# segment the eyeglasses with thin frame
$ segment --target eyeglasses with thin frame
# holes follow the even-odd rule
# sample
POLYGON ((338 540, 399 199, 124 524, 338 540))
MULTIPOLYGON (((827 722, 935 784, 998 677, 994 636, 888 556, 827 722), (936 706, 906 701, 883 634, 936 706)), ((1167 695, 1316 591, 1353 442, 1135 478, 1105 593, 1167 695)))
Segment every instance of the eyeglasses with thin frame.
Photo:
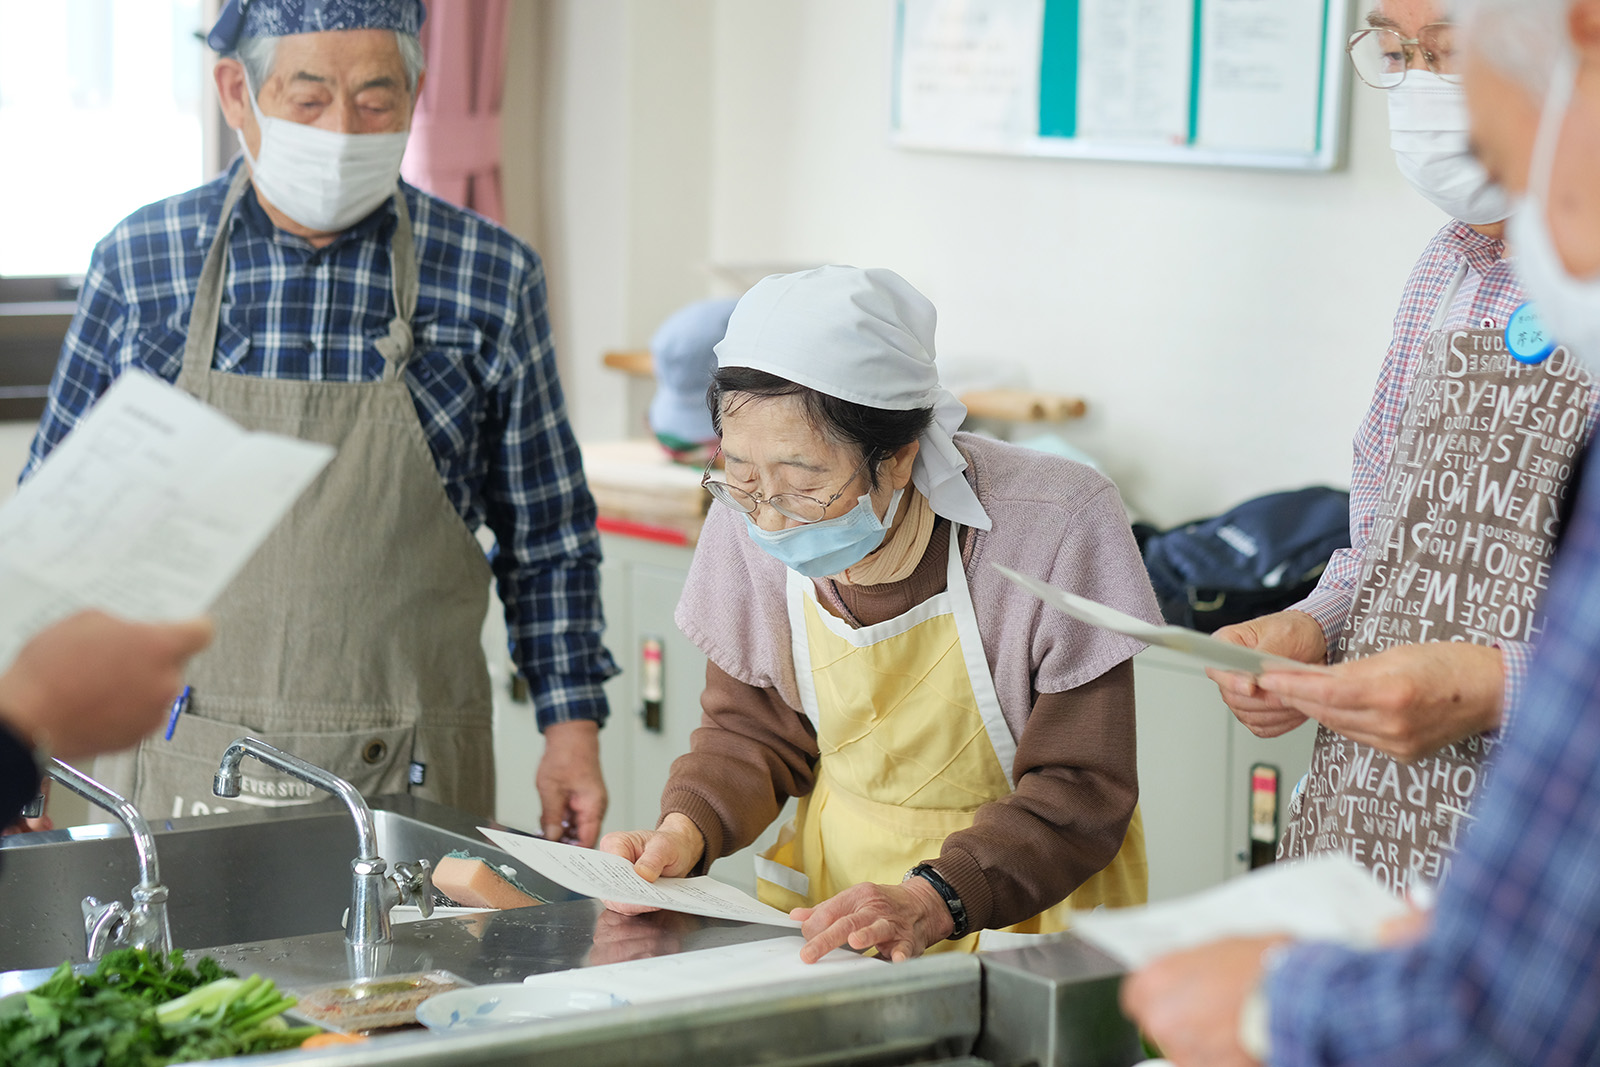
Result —
POLYGON ((823 519, 828 507, 845 494, 868 463, 868 458, 864 456, 845 484, 825 502, 799 493, 782 493, 767 497, 744 490, 712 477, 713 466, 717 457, 722 452, 718 449, 706 466, 701 483, 716 501, 743 514, 753 514, 763 502, 786 518, 806 525, 823 519))
POLYGON ((1375 88, 1392 89, 1402 83, 1416 56, 1420 52, 1428 69, 1446 81, 1457 83, 1460 79, 1454 42, 1455 26, 1449 23, 1434 23, 1419 28, 1417 38, 1405 38, 1391 29, 1375 27, 1359 30, 1350 37, 1346 50, 1360 80, 1375 88))

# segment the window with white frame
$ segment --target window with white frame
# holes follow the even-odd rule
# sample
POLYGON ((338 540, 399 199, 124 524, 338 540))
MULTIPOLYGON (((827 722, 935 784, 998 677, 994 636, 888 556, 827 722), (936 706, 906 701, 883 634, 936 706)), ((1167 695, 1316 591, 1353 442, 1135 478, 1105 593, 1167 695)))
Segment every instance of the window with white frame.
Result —
POLYGON ((202 131, 206 58, 196 31, 202 29, 202 0, 0 0, 0 278, 82 275, 95 243, 133 209, 198 185, 205 177, 202 131))

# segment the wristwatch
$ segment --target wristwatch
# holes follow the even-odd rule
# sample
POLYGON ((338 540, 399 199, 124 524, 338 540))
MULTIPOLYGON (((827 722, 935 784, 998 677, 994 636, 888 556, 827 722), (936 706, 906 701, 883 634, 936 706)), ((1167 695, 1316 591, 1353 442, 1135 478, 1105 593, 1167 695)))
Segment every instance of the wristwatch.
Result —
POLYGON ((966 909, 959 896, 946 880, 929 863, 921 863, 909 870, 902 881, 908 880, 913 877, 919 877, 928 882, 938 893, 946 905, 953 920, 954 929, 946 940, 960 940, 969 934, 968 916, 966 909))

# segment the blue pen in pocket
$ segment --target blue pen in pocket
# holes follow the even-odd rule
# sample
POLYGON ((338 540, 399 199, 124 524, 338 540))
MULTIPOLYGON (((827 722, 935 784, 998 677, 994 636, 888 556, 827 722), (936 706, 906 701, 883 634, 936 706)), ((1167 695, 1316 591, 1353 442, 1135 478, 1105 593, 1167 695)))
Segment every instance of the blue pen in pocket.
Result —
POLYGON ((184 712, 188 705, 191 693, 192 687, 186 685, 172 705, 169 722, 164 735, 164 740, 170 741, 173 737, 179 716, 184 712))

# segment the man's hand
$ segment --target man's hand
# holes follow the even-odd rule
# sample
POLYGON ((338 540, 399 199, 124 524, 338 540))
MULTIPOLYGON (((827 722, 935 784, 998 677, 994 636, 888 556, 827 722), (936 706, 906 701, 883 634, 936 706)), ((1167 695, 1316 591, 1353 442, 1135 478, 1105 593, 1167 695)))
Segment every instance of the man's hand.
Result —
POLYGON ((1257 1062, 1238 1045, 1239 1015, 1246 1000, 1261 978, 1263 953, 1283 938, 1227 939, 1158 959, 1124 980, 1121 993, 1122 1008, 1173 1061, 1188 1067, 1244 1067, 1257 1062))
POLYGON ((815 963, 834 949, 847 946, 860 952, 875 947, 879 955, 895 963, 921 955, 928 946, 948 937, 955 927, 946 902, 924 878, 913 877, 898 885, 859 883, 816 906, 791 910, 790 917, 802 922, 802 934, 807 940, 801 951, 802 961, 815 963))
POLYGON ((1456 642, 1431 642, 1398 646, 1358 661, 1335 665, 1329 673, 1269 672, 1256 681, 1259 688, 1287 706, 1315 719, 1337 733, 1408 763, 1429 756, 1446 745, 1500 725, 1504 683, 1502 653, 1493 647, 1456 642))
MULTIPOLYGON (((688 817, 678 812, 669 812, 655 831, 621 831, 607 834, 598 847, 601 851, 619 856, 633 863, 635 872, 647 881, 653 882, 660 877, 683 877, 693 870, 705 851, 705 843, 700 831, 688 817)), ((659 910, 655 908, 607 901, 607 908, 625 915, 637 915, 659 910)))
MULTIPOLYGON (((1321 664, 1326 660, 1326 641, 1322 628, 1309 614, 1290 610, 1267 615, 1244 623, 1220 628, 1212 635, 1218 639, 1303 662, 1321 664)), ((1239 720, 1254 733, 1265 738, 1280 736, 1301 725, 1307 715, 1261 689, 1250 675, 1239 672, 1208 669, 1206 673, 1218 686, 1223 699, 1239 720)))
POLYGON ((541 800, 541 825, 544 836, 550 841, 571 840, 584 847, 594 847, 608 801, 599 761, 599 725, 593 721, 575 720, 549 726, 544 731, 545 750, 537 771, 535 784, 541 800))
POLYGON ((168 624, 130 623, 95 610, 76 614, 42 631, 26 644, 11 667, 0 675, 0 718, 31 746, 46 746, 52 755, 69 761, 129 747, 160 726, 183 685, 183 671, 189 659, 211 642, 212 625, 204 619, 168 624))

